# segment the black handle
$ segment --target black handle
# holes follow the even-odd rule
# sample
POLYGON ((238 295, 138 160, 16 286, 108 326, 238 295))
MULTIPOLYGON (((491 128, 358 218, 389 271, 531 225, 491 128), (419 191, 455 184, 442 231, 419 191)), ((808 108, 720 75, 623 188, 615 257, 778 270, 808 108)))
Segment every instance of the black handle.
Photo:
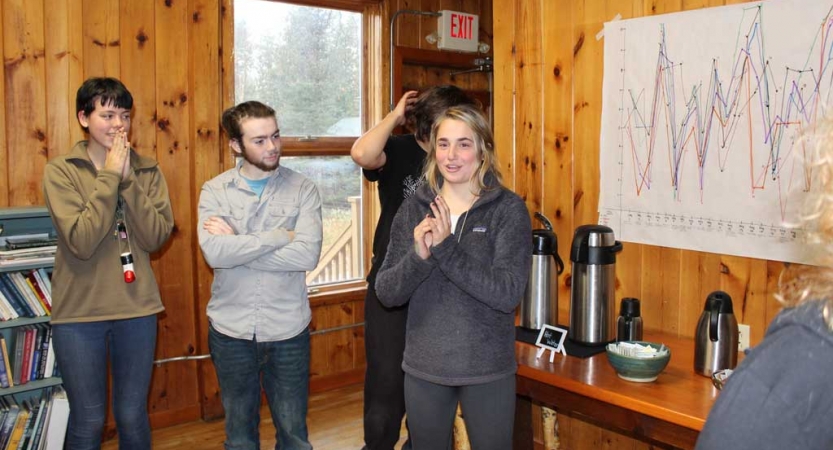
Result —
POLYGON ((555 260, 557 272, 558 275, 562 274, 562 273, 564 269, 564 263, 556 251, 554 254, 553 252, 553 256, 555 260))
POLYGON ((713 306, 710 312, 709 335, 709 339, 713 342, 717 342, 719 338, 718 333, 718 325, 721 307, 722 301, 723 300, 718 298, 714 300, 713 306))
POLYGON ((546 230, 551 231, 553 231, 553 227, 549 219, 540 212, 534 212, 534 217, 540 221, 544 226, 546 230))

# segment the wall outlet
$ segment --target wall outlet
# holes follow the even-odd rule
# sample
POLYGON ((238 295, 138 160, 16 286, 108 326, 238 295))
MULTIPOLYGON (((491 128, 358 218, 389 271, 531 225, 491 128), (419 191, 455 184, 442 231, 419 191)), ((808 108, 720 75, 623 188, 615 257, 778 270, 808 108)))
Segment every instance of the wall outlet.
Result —
POLYGON ((747 349, 750 345, 750 326, 745 324, 739 324, 738 327, 739 336, 738 345, 738 351, 741 352, 747 349))

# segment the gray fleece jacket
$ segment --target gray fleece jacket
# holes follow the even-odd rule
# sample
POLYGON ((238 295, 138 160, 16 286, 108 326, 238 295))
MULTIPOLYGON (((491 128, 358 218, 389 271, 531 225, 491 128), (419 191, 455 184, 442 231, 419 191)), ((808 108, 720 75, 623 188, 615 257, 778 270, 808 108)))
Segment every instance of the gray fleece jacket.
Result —
POLYGON ((822 319, 823 302, 811 301, 794 308, 784 309, 772 322, 763 341, 748 352, 746 357, 730 377, 711 410, 696 446, 697 450, 724 449, 793 449, 798 450, 833 449, 833 427, 830 420, 833 415, 833 386, 830 381, 833 370, 833 335, 822 319))
POLYGON ((395 306, 410 302, 403 365, 403 370, 413 376, 434 383, 453 386, 487 383, 514 374, 517 368, 514 350, 515 332, 515 309, 523 296, 530 269, 532 244, 529 214, 522 199, 514 193, 502 187, 485 190, 466 215, 460 217, 454 234, 431 249, 432 256, 423 261, 415 252, 413 246, 413 229, 430 211, 430 203, 435 196, 426 183, 400 207, 393 223, 387 257, 377 276, 376 289, 379 299, 387 306, 395 306))

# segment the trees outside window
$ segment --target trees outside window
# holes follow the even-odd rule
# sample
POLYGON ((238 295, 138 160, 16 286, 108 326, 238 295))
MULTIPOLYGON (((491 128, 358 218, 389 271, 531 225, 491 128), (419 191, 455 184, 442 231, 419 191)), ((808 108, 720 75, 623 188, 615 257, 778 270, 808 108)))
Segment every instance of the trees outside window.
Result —
POLYGON ((300 172, 316 182, 321 192, 323 205, 324 235, 321 264, 307 276, 310 285, 323 285, 363 279, 361 204, 361 172, 349 157, 350 145, 361 133, 361 80, 362 18, 360 13, 262 0, 234 0, 234 78, 235 102, 258 100, 276 108, 284 149, 281 164, 300 172))

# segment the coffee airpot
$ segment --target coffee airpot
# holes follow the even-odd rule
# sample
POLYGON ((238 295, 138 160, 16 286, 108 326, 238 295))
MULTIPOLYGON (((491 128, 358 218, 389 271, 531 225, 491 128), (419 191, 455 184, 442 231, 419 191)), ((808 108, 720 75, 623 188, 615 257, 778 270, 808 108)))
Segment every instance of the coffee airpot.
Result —
POLYGON ((738 342, 738 324, 733 312, 733 305, 730 295, 722 291, 714 291, 707 297, 703 311, 698 321, 695 338, 695 348, 694 371, 710 378, 714 372, 725 369, 734 369, 737 364, 738 342))
POLYGON ((570 322, 568 336, 572 341, 587 345, 596 345, 610 342, 616 339, 615 281, 615 268, 616 254, 623 249, 622 243, 615 240, 613 230, 608 227, 600 225, 582 225, 575 230, 570 257, 572 264, 570 322))
POLYGON ((549 220, 541 212, 536 212, 535 216, 543 225, 545 229, 535 229, 532 233, 533 246, 532 257, 532 264, 525 294, 520 306, 520 325, 525 328, 539 330, 546 324, 557 326, 558 298, 558 283, 557 278, 563 271, 564 265, 558 253, 557 237, 549 220))

